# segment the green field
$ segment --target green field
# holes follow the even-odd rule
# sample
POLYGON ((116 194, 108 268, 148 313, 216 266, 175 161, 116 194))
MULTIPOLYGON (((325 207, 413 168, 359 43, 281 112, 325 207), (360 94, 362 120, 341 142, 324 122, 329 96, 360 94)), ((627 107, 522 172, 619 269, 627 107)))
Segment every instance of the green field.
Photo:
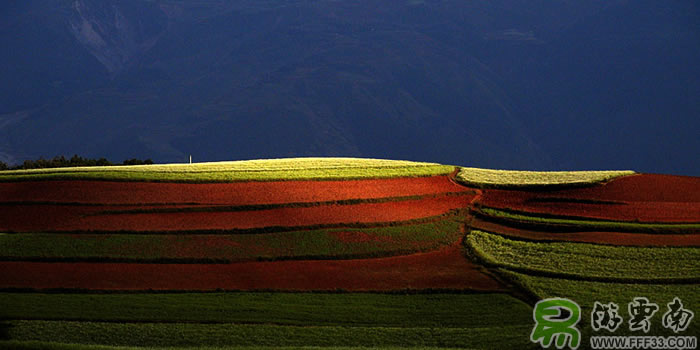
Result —
POLYGON ((491 217, 509 220, 527 224, 532 224, 546 226, 575 228, 579 230, 597 230, 608 231, 631 232, 643 232, 675 234, 689 232, 697 232, 700 228, 700 223, 647 223, 600 220, 537 216, 537 214, 531 214, 498 209, 486 207, 481 207, 480 211, 491 217))
POLYGON ((524 325, 504 327, 462 328, 424 328, 368 327, 306 326, 302 327, 270 325, 151 323, 120 323, 53 321, 10 321, 8 334, 14 339, 68 343, 101 344, 113 344, 121 346, 179 347, 222 346, 230 345, 256 347, 287 347, 292 346, 343 347, 445 347, 486 349, 495 347, 512 349, 535 348, 526 339, 532 325, 524 325))
POLYGON ((71 180, 149 181, 188 182, 223 182, 246 181, 299 180, 327 180, 398 177, 405 176, 428 176, 449 174, 455 170, 454 166, 418 162, 352 158, 288 158, 282 159, 237 161, 187 164, 165 164, 122 166, 61 168, 0 171, 0 181, 71 180))
POLYGON ((6 260, 65 261, 82 261, 179 262, 230 262, 260 260, 279 260, 309 258, 319 259, 358 258, 380 257, 432 250, 458 242, 462 235, 460 228, 466 218, 462 214, 433 222, 372 228, 342 228, 254 234, 218 234, 214 235, 200 234, 195 235, 179 234, 82 234, 36 233, 9 234, 0 236, 0 258, 6 260))
MULTIPOLYGON (((0 341, 0 349, 25 350, 192 350, 192 347, 143 347, 90 345, 68 344, 34 341, 21 342, 15 341, 0 341)), ((294 346, 290 347, 284 346, 280 347, 274 346, 203 346, 195 348, 199 350, 318 350, 320 347, 308 346, 294 346)), ((429 347, 418 346, 410 348, 413 350, 468 350, 476 348, 461 348, 429 347)), ((322 348, 325 350, 366 350, 371 348, 365 347, 350 347, 344 346, 340 347, 331 346, 322 348)), ((370 349, 379 350, 394 350, 405 349, 405 347, 396 347, 374 346, 370 349)))
POLYGON ((531 187, 544 187, 573 186, 587 185, 611 180, 617 177, 631 175, 635 174, 635 172, 626 170, 622 171, 531 171, 497 170, 466 167, 462 167, 456 176, 458 180, 470 186, 486 188, 508 188, 531 187))
POLYGON ((491 341, 509 347, 527 344, 521 336, 530 326, 530 309, 528 305, 506 294, 386 294, 364 293, 264 293, 67 294, 3 293, 0 298, 2 316, 7 332, 12 339, 73 343, 142 346, 232 345, 248 346, 424 346, 482 348, 491 341), (497 336, 505 330, 509 332, 508 336, 497 336))
POLYGON ((565 275, 570 278, 616 280, 620 281, 633 280, 656 281, 660 283, 681 279, 692 279, 700 282, 700 270, 697 265, 700 260, 700 248, 635 247, 608 246, 595 244, 560 242, 532 242, 508 239, 501 236, 476 230, 472 230, 466 239, 469 245, 477 255, 489 264, 531 274, 546 275, 565 275))
MULTIPOLYGON (((465 241, 474 255, 495 269, 498 274, 512 283, 529 296, 530 303, 547 298, 569 298, 582 307, 582 316, 579 326, 584 338, 582 348, 588 348, 587 338, 594 335, 612 335, 594 331, 591 325, 591 314, 595 302, 605 303, 614 302, 619 306, 622 318, 627 323, 630 317, 627 311, 628 304, 638 297, 644 297, 659 306, 659 311, 651 321, 652 327, 649 333, 655 336, 688 335, 700 334, 700 323, 694 321, 684 333, 677 334, 662 326, 662 315, 668 310, 667 305, 677 297, 682 300, 684 309, 698 310, 700 298, 700 270, 699 266, 700 248, 692 247, 640 247, 612 246, 583 243, 555 242, 538 242, 510 239, 494 234, 472 230, 465 241)), ((630 332, 625 323, 614 335, 639 335, 639 332, 630 332)))
POLYGON ((228 292, 224 293, 148 293, 84 294, 0 293, 0 318, 7 319, 98 321, 111 322, 151 322, 268 324, 300 326, 395 327, 405 328, 424 327, 471 328, 499 324, 510 326, 528 323, 529 307, 525 303, 506 294, 493 293, 481 294, 455 294, 445 293, 423 294, 329 293, 284 293, 228 292), (495 308, 511 310, 514 317, 502 321, 498 313, 490 312, 495 308))
MULTIPOLYGON (((677 297, 682 300, 684 308, 692 310, 700 310, 700 287, 699 283, 682 284, 611 283, 533 276, 501 269, 499 272, 533 293, 536 298, 540 299, 552 297, 565 297, 576 301, 582 308, 582 318, 581 323, 584 334, 593 334, 590 325, 590 315, 595 301, 603 303, 614 302, 620 306, 620 313, 626 321, 630 316, 627 312, 627 305, 636 297, 646 297, 651 302, 658 304, 659 310, 652 320, 652 327, 649 334, 658 335, 675 335, 672 331, 663 327, 661 322, 662 314, 667 311, 667 304, 677 297)), ((694 318, 683 335, 700 335, 700 323, 694 318)), ((623 334, 628 333, 623 324, 618 333, 623 334)))

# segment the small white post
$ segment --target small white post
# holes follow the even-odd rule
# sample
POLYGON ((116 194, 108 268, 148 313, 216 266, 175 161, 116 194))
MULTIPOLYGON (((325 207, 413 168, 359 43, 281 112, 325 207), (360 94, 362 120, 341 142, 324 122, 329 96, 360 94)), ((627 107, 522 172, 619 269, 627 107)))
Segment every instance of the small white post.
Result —
POLYGON ((192 164, 192 155, 190 155, 189 158, 189 163, 192 164))

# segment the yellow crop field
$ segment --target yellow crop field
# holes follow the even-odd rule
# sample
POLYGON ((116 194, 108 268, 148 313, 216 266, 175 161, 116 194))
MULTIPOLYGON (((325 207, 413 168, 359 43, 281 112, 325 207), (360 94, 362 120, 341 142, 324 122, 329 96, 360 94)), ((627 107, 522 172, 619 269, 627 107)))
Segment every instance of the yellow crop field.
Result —
POLYGON ((627 170, 617 171, 531 171, 497 170, 466 167, 460 169, 456 179, 468 185, 479 187, 526 187, 584 185, 608 181, 615 178, 635 174, 635 172, 627 170))
POLYGON ((455 167, 436 163, 356 158, 285 158, 285 159, 251 160, 181 164, 166 164, 96 167, 80 167, 22 170, 5 171, 0 174, 0 181, 67 179, 137 181, 221 182, 238 181, 302 180, 313 179, 325 180, 338 179, 383 178, 410 176, 426 176, 447 174, 454 171, 455 167))

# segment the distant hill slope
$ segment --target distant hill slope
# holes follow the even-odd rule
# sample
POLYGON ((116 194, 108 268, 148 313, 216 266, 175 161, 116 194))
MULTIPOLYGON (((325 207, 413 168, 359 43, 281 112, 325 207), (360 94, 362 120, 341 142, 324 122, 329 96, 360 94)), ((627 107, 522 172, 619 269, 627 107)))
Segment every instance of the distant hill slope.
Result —
POLYGON ((695 2, 622 1, 544 2, 509 0, 482 2, 454 1, 319 1, 29 0, 0 5, 0 138, 0 159, 9 162, 74 153, 118 159, 151 157, 158 162, 183 161, 190 153, 198 160, 244 159, 295 156, 357 156, 423 160, 497 168, 539 169, 634 168, 641 171, 699 175, 699 164, 687 161, 700 146, 697 136, 700 87, 696 62, 700 61, 698 11, 695 2))
MULTIPOLYGON (((0 349, 86 349, 105 344, 104 349, 197 348, 303 349, 376 348, 535 349, 528 334, 539 327, 533 319, 533 306, 542 298, 565 297, 579 304, 581 350, 596 335, 593 309, 599 300, 616 303, 627 321, 625 306, 642 296, 664 311, 677 299, 686 309, 697 313, 700 289, 700 177, 642 174, 627 171, 561 172, 500 171, 404 161, 350 158, 294 158, 210 163, 40 169, 0 172, 0 349)), ((700 332, 700 322, 686 323, 686 330, 668 329, 660 311, 651 320, 650 336, 692 336, 700 332)), ((618 335, 640 335, 625 326, 616 331, 618 335)))

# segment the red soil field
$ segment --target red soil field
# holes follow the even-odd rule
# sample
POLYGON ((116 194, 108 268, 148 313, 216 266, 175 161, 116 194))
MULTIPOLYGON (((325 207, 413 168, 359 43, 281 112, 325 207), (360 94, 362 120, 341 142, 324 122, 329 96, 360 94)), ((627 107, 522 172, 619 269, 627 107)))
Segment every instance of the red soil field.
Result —
POLYGON ((438 288, 446 289, 503 290, 503 286, 480 270, 461 253, 458 245, 437 251, 390 258, 322 261, 318 260, 267 262, 252 262, 229 264, 138 264, 116 263, 50 263, 0 262, 0 288, 21 288, 44 289, 61 288, 103 290, 252 290, 263 289, 286 290, 331 290, 342 289, 350 291, 387 291, 392 290, 438 288))
POLYGON ((281 226, 287 227, 350 223, 369 223, 403 221, 441 215, 453 209, 466 208, 473 197, 469 192, 459 195, 443 196, 413 200, 378 203, 366 203, 351 205, 328 205, 309 207, 296 207, 249 211, 221 212, 187 212, 89 215, 102 210, 115 208, 101 208, 97 206, 23 205, 4 206, 0 212, 0 231, 19 232, 102 231, 122 231, 139 232, 250 229, 281 226))
POLYGON ((588 203, 573 201, 568 201, 558 193, 536 193, 520 191, 492 190, 485 190, 479 203, 486 207, 509 209, 536 214, 543 214, 563 216, 581 217, 617 221, 629 221, 669 223, 689 223, 700 222, 700 202, 638 202, 588 203))
MULTIPOLYGON (((607 183, 586 187, 558 190, 538 191, 508 191, 488 189, 483 191, 492 195, 503 193, 531 200, 538 198, 560 198, 620 202, 651 202, 700 203, 700 178, 683 176, 646 174, 638 174, 615 179, 607 183)), ((516 201, 523 202, 522 198, 516 201)))
POLYGON ((449 176, 433 176, 431 177, 376 179, 340 181, 296 181, 223 183, 203 184, 85 181, 43 181, 0 183, 0 202, 47 202, 109 204, 188 203, 234 205, 267 204, 330 201, 353 199, 380 198, 421 195, 451 192, 463 192, 469 190, 450 181, 449 176))
POLYGON ((583 217, 619 221, 662 222, 676 223, 685 222, 700 222, 700 178, 694 177, 642 174, 619 178, 607 183, 589 187, 539 192, 529 191, 487 189, 483 191, 483 195, 478 202, 484 206, 523 211, 533 213, 583 217))
POLYGON ((596 186, 540 193, 540 196, 550 196, 585 199, 638 202, 700 202, 700 177, 648 174, 638 174, 618 178, 606 183, 596 186))
POLYGON ((471 228, 488 232, 501 234, 507 236, 518 238, 522 238, 537 241, 565 241, 615 245, 626 246, 666 246, 687 247, 689 246, 700 247, 700 235, 696 234, 656 234, 634 233, 602 232, 544 232, 521 229, 490 222, 481 219, 475 218, 469 223, 471 228))

